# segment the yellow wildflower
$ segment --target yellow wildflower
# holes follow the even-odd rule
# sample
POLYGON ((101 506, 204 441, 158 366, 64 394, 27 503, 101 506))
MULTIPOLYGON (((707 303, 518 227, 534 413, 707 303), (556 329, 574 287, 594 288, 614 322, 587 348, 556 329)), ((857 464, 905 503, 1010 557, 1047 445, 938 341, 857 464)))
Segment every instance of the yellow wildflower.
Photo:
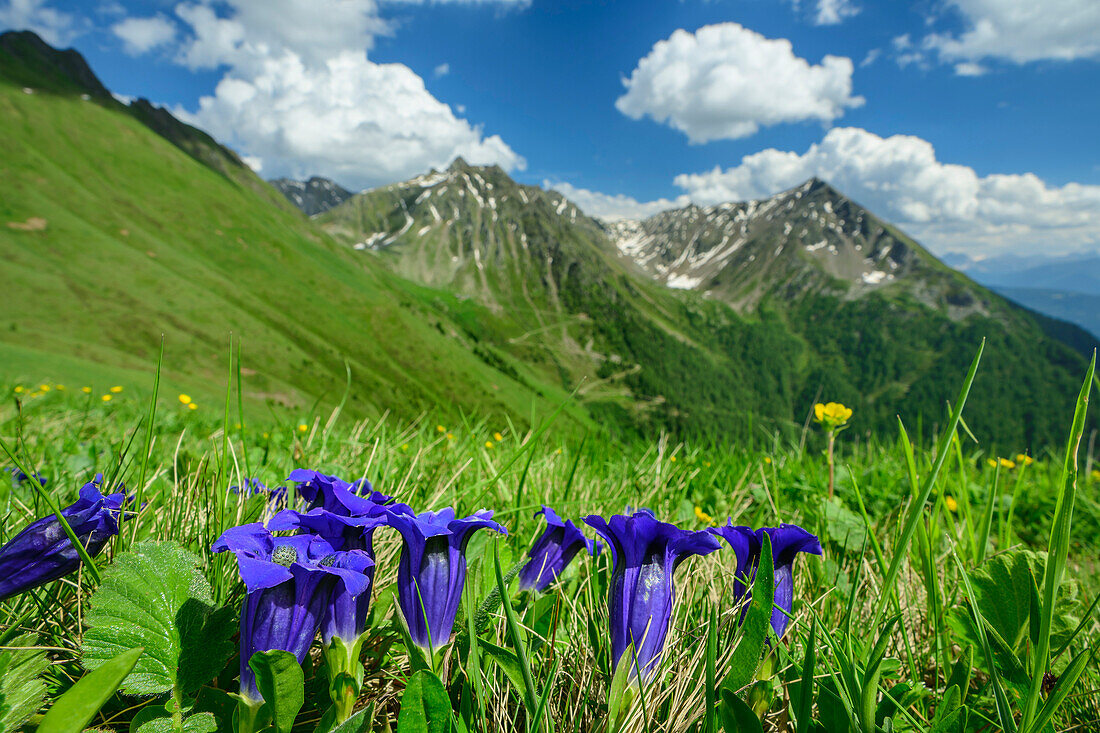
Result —
POLYGON ((1033 458, 1023 453, 1018 453, 1015 458, 1016 463, 1026 466, 1030 465, 1035 462, 1033 458))
POLYGON ((954 497, 950 496, 945 496, 945 504, 948 510, 952 512, 956 512, 958 508, 958 504, 954 497))
POLYGON ((765 456, 763 460, 765 464, 769 464, 769 466, 772 462, 772 461, 771 457, 767 456, 765 456))
POLYGON ((262 435, 263 439, 268 439, 270 438, 270 434, 267 432, 263 432, 262 435))
POLYGON ((998 464, 996 460, 992 458, 987 458, 986 463, 989 467, 994 468, 998 465, 998 464))
POLYGON ((696 505, 694 511, 697 520, 704 524, 713 525, 715 524, 713 517, 703 511, 700 506, 696 505))
POLYGON ((491 441, 486 441, 484 445, 485 445, 485 448, 490 449, 494 447, 494 443, 491 441))
POLYGON ((707 467, 711 467, 711 462, 709 461, 704 461, 704 466, 707 467))
POLYGON ((407 451, 409 447, 409 445, 408 443, 404 443, 403 445, 402 443, 401 450, 403 451, 407 451))
POLYGON ((504 438, 502 434, 499 432, 495 432, 493 435, 494 440, 498 442, 502 442, 504 438))
POLYGON ((55 385, 55 389, 59 391, 65 391, 66 387, 62 384, 55 385))
POLYGON ((675 462, 677 459, 678 458, 674 455, 673 455, 668 459, 672 462, 675 462))
POLYGON ((81 391, 86 394, 90 394, 93 390, 90 386, 85 386, 81 388, 81 391))
POLYGON ((298 427, 298 431, 301 433, 306 433, 308 429, 308 425, 304 424, 299 424, 298 427))
POLYGON ((447 433, 446 435, 446 439, 450 441, 454 440, 455 438, 454 434, 452 433, 447 433))
POLYGON ((184 393, 180 393, 178 397, 180 403, 184 405, 188 405, 192 403, 192 398, 188 395, 184 393))
POLYGON ((1011 460, 1001 457, 998 458, 998 463, 1000 467, 1008 470, 1016 468, 1016 464, 1011 460))
POLYGON ((16 385, 13 391, 17 394, 23 393, 26 389, 21 385, 16 385))
POLYGON ((561 448, 557 448, 555 452, 555 455, 559 455, 562 453, 562 449, 561 448))
POLYGON ((50 391, 51 387, 47 384, 43 384, 39 386, 40 391, 44 393, 50 391))
POLYGON ((116 385, 111 387, 110 390, 111 393, 116 394, 120 393, 123 391, 123 387, 121 386, 116 385))
POLYGON ((193 402, 187 404, 187 408, 192 411, 197 409, 197 404, 193 402))
POLYGON ((436 428, 437 432, 442 433, 444 433, 446 429, 441 425, 437 425, 436 428))
POLYGON ((108 402, 112 400, 112 395, 110 394, 104 394, 100 399, 104 402, 108 402))
POLYGON ((817 403, 814 407, 814 414, 816 422, 823 425, 828 430, 834 430, 845 425, 851 417, 853 413, 852 409, 845 407, 842 403, 831 402, 827 403, 817 403))

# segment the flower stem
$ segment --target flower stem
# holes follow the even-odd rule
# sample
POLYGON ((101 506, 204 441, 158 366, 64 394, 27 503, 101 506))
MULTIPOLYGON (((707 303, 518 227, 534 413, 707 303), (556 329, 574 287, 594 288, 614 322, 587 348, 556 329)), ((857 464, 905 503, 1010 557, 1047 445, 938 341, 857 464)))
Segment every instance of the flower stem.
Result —
POLYGON ((828 498, 832 500, 834 493, 834 455, 835 433, 832 429, 827 432, 827 454, 828 476, 828 498))
POLYGON ((351 716, 362 686, 364 673, 359 658, 365 634, 350 642, 336 637, 323 649, 328 670, 330 697, 334 705, 337 723, 342 723, 351 716))

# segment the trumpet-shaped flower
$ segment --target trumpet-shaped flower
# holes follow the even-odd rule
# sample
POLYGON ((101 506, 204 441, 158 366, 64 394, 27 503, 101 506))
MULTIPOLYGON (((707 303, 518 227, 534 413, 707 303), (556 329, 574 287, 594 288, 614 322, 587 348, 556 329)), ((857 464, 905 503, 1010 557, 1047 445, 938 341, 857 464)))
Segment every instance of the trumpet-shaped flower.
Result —
POLYGON ((585 537, 572 521, 564 521, 549 507, 544 505, 534 516, 542 514, 548 526, 534 544, 528 554, 529 560, 519 574, 519 588, 524 589, 545 590, 555 578, 561 574, 580 550, 584 549, 591 555, 597 555, 600 549, 599 543, 585 537))
POLYGON ((658 665, 670 624, 675 598, 674 573, 679 564, 691 555, 705 555, 720 548, 718 541, 709 532, 682 530, 672 524, 661 522, 648 510, 642 509, 628 516, 616 515, 607 520, 597 515, 590 515, 583 520, 594 529, 610 544, 613 555, 613 568, 610 582, 608 606, 613 660, 617 667, 628 646, 633 645, 637 663, 631 673, 646 678, 658 665))
POLYGON ((744 583, 755 576, 763 544, 763 534, 767 533, 771 540, 775 581, 774 604, 771 615, 771 625, 777 637, 782 638, 789 623, 789 618, 793 605, 793 565, 798 552, 821 555, 822 549, 817 537, 797 525, 782 524, 778 527, 768 527, 753 531, 747 527, 730 525, 710 530, 725 539, 733 549, 737 557, 737 565, 735 587, 735 601, 752 593, 744 583))
MULTIPOLYGON (((17 488, 32 478, 17 467, 11 467, 6 469, 11 475, 11 483, 13 488, 17 488)), ((32 477, 39 481, 40 485, 45 487, 49 481, 35 472, 32 477)))
POLYGON ((322 508, 339 515, 348 516, 368 515, 377 505, 391 504, 394 498, 372 490, 371 484, 365 478, 349 483, 338 477, 326 475, 313 470, 297 469, 289 474, 288 481, 297 482, 297 493, 307 501, 307 510, 322 508))
POLYGON ((236 555, 240 576, 249 594, 242 606, 240 628, 240 688, 242 696, 253 702, 263 699, 256 686, 255 676, 248 663, 254 653, 278 649, 293 653, 300 663, 304 660, 321 623, 333 604, 335 595, 344 594, 354 597, 366 591, 368 582, 364 571, 374 563, 361 551, 339 552, 322 538, 309 535, 276 538, 258 522, 229 529, 212 545, 215 552, 231 551, 236 555))
POLYGON ((403 545, 398 568, 398 602, 413 643, 430 654, 445 645, 450 638, 463 590, 467 566, 465 552, 473 533, 480 529, 491 529, 505 535, 507 530, 492 519, 492 511, 482 510, 469 517, 457 519, 452 508, 418 514, 406 505, 398 504, 385 510, 388 523, 402 535, 403 545))
MULTIPOLYGON (((26 527, 0 548, 0 601, 65 576, 77 570, 81 563, 79 552, 73 545, 56 516, 51 514, 34 522, 26 527)), ((98 488, 103 476, 97 475, 96 480, 82 486, 77 501, 60 512, 91 558, 100 553, 110 537, 118 533, 118 525, 126 499, 124 492, 103 496, 98 488)))

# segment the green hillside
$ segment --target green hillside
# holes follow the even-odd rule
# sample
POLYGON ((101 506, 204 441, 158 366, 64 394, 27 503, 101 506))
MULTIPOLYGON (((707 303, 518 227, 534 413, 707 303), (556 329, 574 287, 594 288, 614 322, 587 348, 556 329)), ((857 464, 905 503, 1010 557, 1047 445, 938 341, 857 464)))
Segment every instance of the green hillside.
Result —
POLYGON ((527 421, 535 409, 544 414, 566 398, 564 388, 524 385, 521 364, 502 372, 476 356, 464 334, 449 323, 447 312, 471 309, 447 295, 409 284, 333 242, 288 205, 272 205, 283 198, 257 179, 257 186, 243 184, 199 162, 153 132, 117 103, 81 94, 78 89, 28 87, 34 76, 0 49, 0 179, 5 183, 0 205, 0 255, 4 262, 6 297, 0 313, 0 370, 7 379, 60 380, 74 385, 94 378, 129 383, 152 370, 164 333, 167 387, 213 397, 225 389, 229 333, 243 340, 245 393, 304 412, 320 395, 330 406, 340 400, 346 384, 345 361, 352 372, 351 406, 368 415, 390 410, 409 417, 430 409, 457 416, 460 410, 527 421))
POLYGON ((463 295, 491 316, 492 329, 480 321, 479 347, 541 368, 544 381, 585 382, 580 395, 600 422, 621 433, 650 433, 663 429, 715 439, 745 439, 754 428, 799 430, 814 400, 842 400, 856 409, 858 429, 892 433, 899 413, 932 427, 941 418, 953 375, 964 372, 982 338, 988 339, 983 371, 975 385, 976 402, 969 419, 982 436, 1007 449, 1061 440, 1059 400, 1073 392, 1076 375, 1084 366, 1080 354, 1047 334, 1031 315, 940 264, 908 238, 853 205, 837 200, 835 211, 857 224, 845 230, 820 216, 834 211, 820 196, 840 196, 819 182, 811 182, 800 208, 780 200, 670 212, 643 223, 610 229, 585 215, 558 193, 515 183, 497 167, 472 167, 459 160, 448 169, 358 195, 315 218, 327 232, 401 276, 463 295), (705 290, 666 286, 660 277, 696 263, 713 285, 705 290), (791 234, 804 217, 804 239, 844 231, 844 244, 811 245, 807 254, 791 234), (753 216, 758 215, 759 231, 734 242, 730 226, 753 216), (729 243, 739 259, 734 267, 709 251, 729 243), (880 268, 881 275, 860 277, 868 266, 880 268))

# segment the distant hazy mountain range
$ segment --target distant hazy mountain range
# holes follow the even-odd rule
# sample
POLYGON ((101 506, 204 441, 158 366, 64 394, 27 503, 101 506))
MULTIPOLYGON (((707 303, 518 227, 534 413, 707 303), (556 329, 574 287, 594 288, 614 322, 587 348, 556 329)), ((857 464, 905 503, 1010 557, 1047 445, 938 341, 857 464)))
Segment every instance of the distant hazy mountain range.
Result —
POLYGON ((246 394, 305 410, 316 396, 335 404, 352 369, 348 408, 357 414, 416 416, 429 409, 527 424, 565 404, 557 428, 653 436, 662 431, 738 441, 765 430, 797 431, 817 398, 842 401, 856 408, 854 429, 894 435, 899 413, 913 429, 940 422, 982 337, 988 344, 966 415, 975 434, 1008 450, 1064 440, 1068 410, 1084 372, 1083 352, 1096 340, 1077 327, 1033 314, 943 264, 910 238, 822 181, 816 179, 767 199, 669 211, 642 221, 608 224, 591 218, 559 193, 519 184, 497 167, 474 167, 462 161, 397 184, 353 195, 328 181, 282 182, 278 193, 218 142, 143 101, 124 106, 110 96, 76 52, 54 50, 30 33, 0 35, 0 105, 14 113, 0 116, 5 192, 0 208, 0 246, 8 298, 0 321, 0 376, 116 379, 148 371, 165 332, 169 383, 217 394, 224 384, 224 343, 229 330, 245 339, 246 394))

